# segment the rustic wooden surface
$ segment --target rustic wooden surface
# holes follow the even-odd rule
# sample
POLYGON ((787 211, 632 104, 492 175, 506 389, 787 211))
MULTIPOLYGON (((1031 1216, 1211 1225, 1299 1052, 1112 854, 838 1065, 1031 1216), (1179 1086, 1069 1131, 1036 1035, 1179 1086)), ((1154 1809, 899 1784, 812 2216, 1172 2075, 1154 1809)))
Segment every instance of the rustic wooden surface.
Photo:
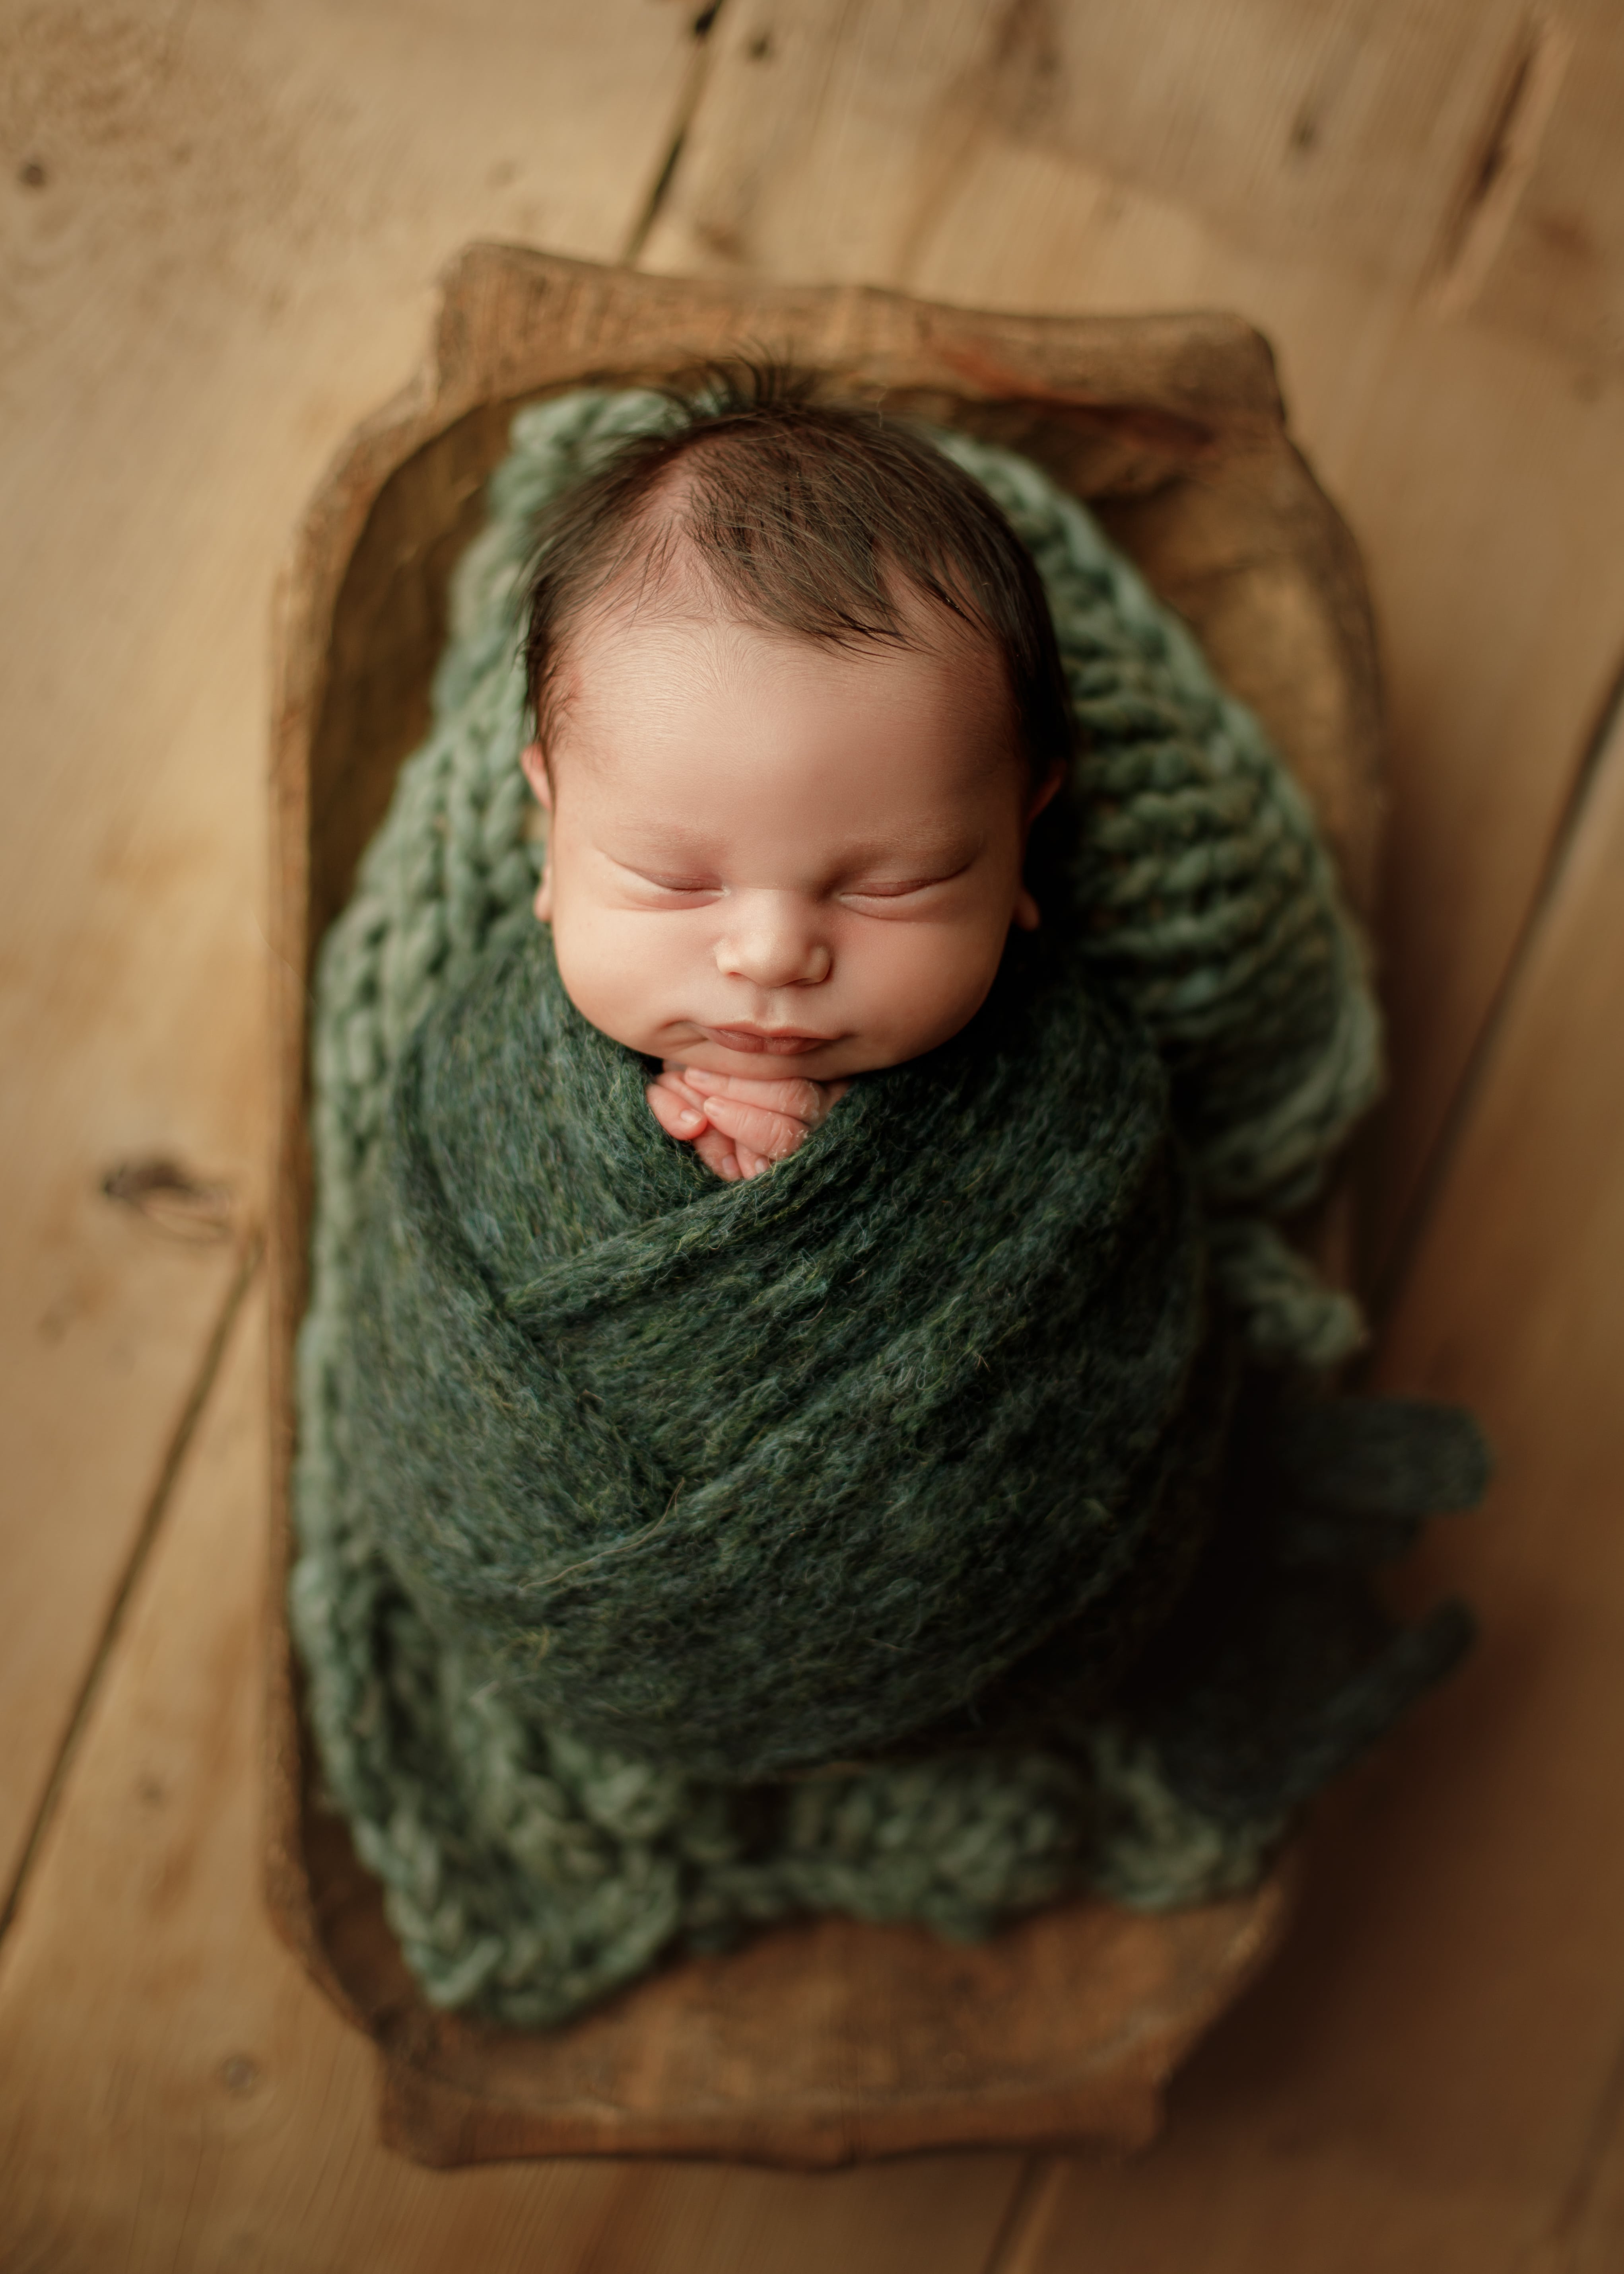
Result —
POLYGON ((1009 2274, 1290 2268, 1602 2274, 1624 2249, 1624 1954, 1619 1943, 1617 1490, 1624 1180, 1619 1162, 1620 764, 1601 734, 1620 657, 1624 36, 1605 0, 1543 9, 1320 0, 1147 0, 1143 9, 726 0, 704 43, 658 0, 570 11, 537 0, 33 4, 0 6, 7 726, 4 867, 5 1588, 0 1593, 5 1853, 28 1862, 0 1959, 0 2259, 24 2266, 659 2269, 959 2268, 1009 2274), (1395 734, 1387 958, 1400 1073, 1381 1186, 1393 1291, 1386 1378, 1474 1397, 1505 1456, 1495 1500, 1432 1552, 1491 1614, 1476 1668, 1329 1809, 1285 1962, 1176 2091, 1168 2140, 1136 2167, 956 2157, 825 2179, 568 2164, 434 2175, 375 2147, 367 2056, 275 1945, 257 1906, 252 1739, 261 1498, 255 1289, 237 1294, 264 1204, 259 840, 270 570, 326 456, 412 367, 441 260, 481 235, 682 270, 892 283, 963 303, 1064 312, 1229 305, 1274 336, 1297 429, 1362 539, 1383 621, 1395 734), (169 1161, 195 1191, 122 1178, 140 1208, 100 1196, 109 1170, 169 1161))
POLYGON ((1387 1133, 1378 1239, 1388 1254, 1403 1235, 1477 1038, 1504 983, 1564 814, 1575 761, 1616 669, 1624 614, 1624 398, 1616 381, 1624 323, 1624 173, 1606 123, 1624 114, 1624 38, 1610 0, 1544 13, 1516 0, 1157 0, 1149 11, 1041 0, 746 2, 719 20, 710 79, 643 258, 678 273, 864 279, 981 306, 1066 312, 1223 305, 1258 321, 1277 349, 1297 433, 1350 520, 1371 570, 1389 679, 1394 823, 1385 925, 1398 1081, 1387 1133))
POLYGON ((0 2262, 10 2270, 149 2268, 160 2274, 210 2274, 240 2267, 299 2274, 458 2274, 467 2270, 623 2268, 630 2274, 896 2274, 899 2236, 934 2274, 979 2274, 997 2240, 1019 2167, 1005 2156, 923 2159, 814 2180, 700 2165, 530 2163, 447 2175, 408 2163, 379 2144, 372 2048, 337 2016, 273 1933, 260 1897, 258 1635, 262 1615, 265 1429, 263 1299, 257 1291, 239 1321, 221 1379, 85 1729, 70 1793, 42 1841, 0 1978, 4 2137, 0 2168, 0 2262))
POLYGON ((0 1359, 7 1385, 0 1510, 0 1712, 9 1741, 0 1801, 0 1883, 11 1878, 238 1268, 240 1239, 265 1207, 264 768, 269 579, 328 455, 414 366, 433 308, 432 272, 477 227, 548 237, 560 250, 612 256, 634 228, 686 89, 691 47, 682 19, 635 0, 612 0, 589 37, 571 8, 508 0, 424 14, 407 41, 390 7, 199 4, 0 8, 4 448, 7 826, 0 834, 4 1063, 29 1073, 6 1082, 0 1359), (100 1196, 104 1175, 127 1162, 170 1162, 192 1181, 230 1188, 236 1239, 188 1239, 100 1196))

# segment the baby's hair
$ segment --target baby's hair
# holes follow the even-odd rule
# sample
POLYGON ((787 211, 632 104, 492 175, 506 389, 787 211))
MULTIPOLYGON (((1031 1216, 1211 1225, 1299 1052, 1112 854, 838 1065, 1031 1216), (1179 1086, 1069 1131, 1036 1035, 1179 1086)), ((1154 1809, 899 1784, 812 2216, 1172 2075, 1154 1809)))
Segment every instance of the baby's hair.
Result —
POLYGON ((1008 681, 1020 753, 1035 784, 1071 755, 1073 733, 1068 695, 1042 584, 1030 555, 989 494, 920 433, 875 408, 820 398, 817 377, 768 363, 710 365, 689 387, 670 389, 671 421, 657 432, 628 439, 550 507, 541 524, 527 603, 524 653, 528 691, 545 754, 556 726, 560 662, 569 626, 598 597, 628 582, 651 598, 672 569, 695 569, 735 620, 841 647, 918 644, 918 613, 906 603, 921 597, 996 653, 1008 681))

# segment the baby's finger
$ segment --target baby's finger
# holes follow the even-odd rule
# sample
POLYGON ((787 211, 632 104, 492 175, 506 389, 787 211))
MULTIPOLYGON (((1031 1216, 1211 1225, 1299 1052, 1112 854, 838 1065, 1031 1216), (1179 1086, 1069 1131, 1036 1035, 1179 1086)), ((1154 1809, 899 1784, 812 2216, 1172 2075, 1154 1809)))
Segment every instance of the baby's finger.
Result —
POLYGON ((679 1133, 690 1137, 707 1123, 708 1117, 704 1101, 695 1093, 672 1081, 663 1078, 650 1088, 658 1092, 663 1101, 663 1111, 658 1107, 664 1126, 673 1126, 686 1113, 692 1112, 698 1118, 693 1126, 683 1121, 679 1133))
POLYGON ((707 1095, 704 1102, 706 1117, 710 1126, 723 1132, 741 1150, 747 1147, 751 1153, 772 1160, 787 1159, 804 1141, 808 1133, 807 1123, 796 1118, 726 1096, 707 1095))
POLYGON ((799 1078, 765 1080, 745 1076, 717 1074, 686 1067, 680 1079, 702 1102, 721 1096, 796 1119, 810 1129, 820 1126, 834 1100, 831 1094, 837 1086, 799 1078))
POLYGON ((701 1103, 697 1093, 688 1085, 686 1070, 667 1061, 652 1086, 668 1090, 690 1103, 697 1104, 701 1103))
POLYGON ((693 1141, 695 1151, 708 1168, 725 1182, 739 1181, 742 1172, 733 1141, 708 1126, 693 1141))
POLYGON ((771 1160, 753 1152, 744 1145, 739 1145, 735 1148, 741 1171, 745 1179, 752 1179, 766 1172, 773 1164, 771 1160))
POLYGON ((707 1126, 707 1114, 691 1096, 688 1096, 679 1088, 658 1081, 648 1086, 645 1096, 657 1120, 668 1135, 680 1141, 693 1141, 707 1126))

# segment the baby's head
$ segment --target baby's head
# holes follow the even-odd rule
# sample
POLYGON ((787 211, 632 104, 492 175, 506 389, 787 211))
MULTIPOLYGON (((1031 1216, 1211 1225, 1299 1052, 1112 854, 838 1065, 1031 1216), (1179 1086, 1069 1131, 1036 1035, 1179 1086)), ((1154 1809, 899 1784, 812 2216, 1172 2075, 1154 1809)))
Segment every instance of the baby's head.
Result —
POLYGON ((671 430, 632 442, 563 500, 548 523, 530 598, 526 661, 538 729, 524 769, 552 820, 538 914, 551 922, 563 987, 588 1021, 634 1050, 713 1073, 833 1079, 919 1057, 965 1027, 991 989, 1011 927, 1038 921, 1022 875, 1029 825, 1063 778, 1071 735, 1064 680, 1041 584, 1030 558, 988 495, 923 438, 868 410, 816 403, 805 382, 748 372, 716 380, 671 430))

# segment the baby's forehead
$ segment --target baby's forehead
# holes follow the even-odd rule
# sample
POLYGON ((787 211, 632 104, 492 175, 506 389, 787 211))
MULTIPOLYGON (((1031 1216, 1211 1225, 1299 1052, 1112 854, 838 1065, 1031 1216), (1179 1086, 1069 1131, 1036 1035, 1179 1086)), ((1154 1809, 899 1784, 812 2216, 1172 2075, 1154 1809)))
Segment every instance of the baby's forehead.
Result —
POLYGON ((989 674, 967 672, 962 656, 898 646, 839 648, 710 616, 675 621, 665 616, 605 631, 582 657, 577 686, 559 722, 563 753, 555 784, 613 858, 695 855, 702 862, 779 875, 848 870, 886 853, 919 854, 921 866, 955 868, 1023 802, 1028 769, 1016 757, 1008 693, 989 674))
POLYGON ((850 745, 863 746, 883 764, 891 754, 936 748, 945 764, 1007 752, 1016 746, 1013 702, 997 659, 958 640, 823 642, 711 612, 662 611, 606 620, 583 644, 561 683, 556 731, 568 754, 572 747, 628 769, 648 764, 673 744, 682 745, 695 760, 726 749, 749 750, 760 767, 837 755, 850 745))
POLYGON ((864 630, 843 638, 821 636, 743 615, 698 576, 648 585, 628 576, 598 597, 561 641, 556 676, 559 701, 595 699, 673 682, 720 694, 744 681, 778 684, 786 691, 808 682, 846 683, 868 689, 929 681, 979 704, 1008 709, 1013 703, 1005 661, 992 635, 919 594, 898 606, 898 629, 888 636, 864 630))

